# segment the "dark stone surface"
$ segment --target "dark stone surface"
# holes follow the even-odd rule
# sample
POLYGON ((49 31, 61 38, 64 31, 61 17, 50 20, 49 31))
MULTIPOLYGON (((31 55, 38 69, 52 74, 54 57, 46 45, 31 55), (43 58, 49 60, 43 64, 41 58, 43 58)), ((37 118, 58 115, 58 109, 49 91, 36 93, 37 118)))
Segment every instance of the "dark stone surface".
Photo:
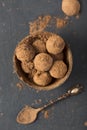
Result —
POLYGON ((49 91, 41 92, 37 93, 35 89, 31 89, 25 85, 24 89, 20 91, 19 90, 16 86, 17 82, 19 82, 18 78, 17 77, 13 72, 13 63, 12 59, 14 50, 18 42, 19 41, 27 35, 28 35, 29 31, 29 27, 28 23, 36 18, 41 15, 45 15, 49 14, 52 16, 64 17, 64 15, 62 11, 61 10, 61 0, 55 0, 57 1, 51 0, 0 0, 0 130, 87 130, 87 127, 84 126, 84 122, 87 121, 87 66, 87 0, 80 0, 81 4, 81 12, 79 20, 74 17, 73 17, 69 19, 73 22, 64 28, 59 30, 60 29, 56 29, 53 25, 53 27, 48 28, 48 31, 51 31, 59 34, 70 44, 72 52, 73 52, 74 64, 72 73, 69 79, 60 87, 56 89, 49 91), (16 118, 17 114, 22 107, 26 104, 30 104, 30 105, 36 101, 34 100, 42 99, 42 102, 39 104, 34 104, 34 107, 38 107, 41 106, 51 99, 56 97, 63 93, 67 89, 71 86, 76 83, 80 83, 85 86, 85 91, 81 94, 75 97, 72 97, 53 106, 54 109, 50 108, 49 109, 50 111, 49 118, 44 120, 43 113, 40 113, 37 121, 33 124, 24 126, 16 123, 16 118))

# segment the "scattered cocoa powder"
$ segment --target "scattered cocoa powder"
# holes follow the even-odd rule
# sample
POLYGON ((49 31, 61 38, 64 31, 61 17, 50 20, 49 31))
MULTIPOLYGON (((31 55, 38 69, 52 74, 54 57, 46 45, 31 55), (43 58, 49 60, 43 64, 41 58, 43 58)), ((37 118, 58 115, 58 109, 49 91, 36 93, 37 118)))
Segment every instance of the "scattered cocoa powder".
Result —
POLYGON ((84 126, 87 126, 87 120, 84 124, 84 126))
POLYGON ((18 90, 22 90, 24 87, 24 85, 21 81, 16 84, 16 86, 20 89, 18 90))
POLYGON ((43 16, 39 16, 38 19, 34 20, 36 21, 30 22, 29 26, 30 30, 30 34, 32 34, 43 31, 47 26, 51 19, 51 16, 50 15, 47 15, 43 16))
POLYGON ((67 16, 66 15, 64 19, 66 20, 69 20, 69 17, 67 16))
POLYGON ((67 16, 64 18, 53 17, 55 16, 52 17, 51 15, 46 15, 44 16, 40 16, 35 20, 34 21, 29 23, 29 31, 30 29, 29 34, 33 35, 31 34, 35 34, 35 33, 44 31, 48 26, 51 27, 49 26, 54 26, 54 24, 55 24, 57 28, 62 28, 66 26, 68 22, 69 17, 67 16))
POLYGON ((37 104, 41 103, 41 101, 43 100, 39 99, 34 101, 36 105, 37 104))
POLYGON ((76 19, 79 19, 80 17, 79 13, 77 16, 76 14, 76 19))
POLYGON ((34 100, 34 101, 31 105, 31 106, 35 106, 36 104, 40 104, 42 101, 42 99, 36 99, 38 100, 34 100))
POLYGON ((56 26, 57 28, 61 28, 65 27, 68 22, 68 21, 62 18, 56 18, 56 26))
POLYGON ((49 118, 50 111, 49 110, 45 110, 47 111, 44 111, 44 118, 47 119, 49 118))

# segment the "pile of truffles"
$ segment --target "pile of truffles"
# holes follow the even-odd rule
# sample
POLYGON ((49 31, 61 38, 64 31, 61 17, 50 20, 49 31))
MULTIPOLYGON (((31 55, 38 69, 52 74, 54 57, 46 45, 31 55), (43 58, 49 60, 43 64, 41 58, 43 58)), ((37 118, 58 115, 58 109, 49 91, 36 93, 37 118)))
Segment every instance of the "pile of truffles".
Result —
POLYGON ((20 61, 21 67, 23 71, 27 76, 29 80, 40 86, 45 86, 50 84, 57 79, 63 78, 66 74, 68 69, 64 59, 65 59, 64 54, 65 43, 63 39, 58 35, 51 35, 47 40, 43 41, 43 40, 39 38, 35 39, 32 43, 26 42, 28 43, 23 42, 25 43, 19 44, 16 48, 15 53, 18 60, 20 61))

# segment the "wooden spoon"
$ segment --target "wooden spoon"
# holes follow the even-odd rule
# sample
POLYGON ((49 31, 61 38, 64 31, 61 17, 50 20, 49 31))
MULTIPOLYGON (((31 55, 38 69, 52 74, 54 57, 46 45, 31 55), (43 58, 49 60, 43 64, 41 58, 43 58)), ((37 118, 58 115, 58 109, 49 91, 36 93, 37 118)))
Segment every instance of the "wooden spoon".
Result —
POLYGON ((53 100, 49 103, 43 106, 44 107, 37 108, 33 108, 29 106, 25 106, 18 114, 16 120, 18 123, 22 124, 26 125, 24 124, 29 124, 34 122, 35 121, 37 117, 39 112, 44 109, 48 107, 61 100, 66 99, 66 98, 71 96, 76 95, 82 92, 83 88, 84 87, 78 84, 68 90, 66 93, 59 97, 54 100, 53 100))

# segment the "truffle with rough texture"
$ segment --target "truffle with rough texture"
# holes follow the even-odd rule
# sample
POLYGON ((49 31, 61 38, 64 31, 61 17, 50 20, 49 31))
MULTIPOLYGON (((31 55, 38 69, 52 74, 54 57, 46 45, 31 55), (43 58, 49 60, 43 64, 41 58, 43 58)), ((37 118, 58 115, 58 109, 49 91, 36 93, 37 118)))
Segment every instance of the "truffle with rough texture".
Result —
POLYGON ((30 73, 30 72, 34 67, 34 66, 33 62, 29 61, 31 62, 22 62, 21 64, 22 68, 25 73, 30 73))
POLYGON ((64 41, 61 37, 57 35, 54 35, 50 37, 49 38, 46 43, 46 47, 48 52, 55 55, 62 52, 65 46, 65 42, 64 41))
POLYGON ((34 67, 34 66, 33 62, 29 61, 31 62, 23 62, 22 61, 21 66, 24 72, 28 74, 28 78, 31 79, 32 79, 34 75, 37 71, 34 67))
POLYGON ((29 74, 28 77, 31 81, 32 79, 36 73, 38 71, 34 68, 27 74, 29 74))
POLYGON ((34 47, 37 53, 47 52, 46 51, 46 46, 44 42, 38 39, 39 40, 37 40, 33 43, 33 47, 34 47))
POLYGON ((28 62, 33 59, 35 55, 35 51, 33 47, 31 45, 27 44, 21 44, 19 45, 18 45, 15 52, 18 60, 28 62))
POLYGON ((40 73, 36 73, 33 78, 33 81, 38 85, 45 86, 49 84, 51 82, 52 78, 48 72, 44 72, 40 73))
POLYGON ((69 16, 73 16, 78 14, 80 10, 80 4, 78 0, 62 0, 62 10, 65 14, 69 16))
POLYGON ((39 53, 39 54, 35 56, 34 63, 35 68, 40 71, 47 71, 51 68, 53 61, 52 57, 48 54, 46 53, 39 53))
POLYGON ((50 75, 55 78, 63 78, 65 75, 67 71, 67 65, 62 61, 55 61, 52 67, 49 72, 50 72, 50 75))

